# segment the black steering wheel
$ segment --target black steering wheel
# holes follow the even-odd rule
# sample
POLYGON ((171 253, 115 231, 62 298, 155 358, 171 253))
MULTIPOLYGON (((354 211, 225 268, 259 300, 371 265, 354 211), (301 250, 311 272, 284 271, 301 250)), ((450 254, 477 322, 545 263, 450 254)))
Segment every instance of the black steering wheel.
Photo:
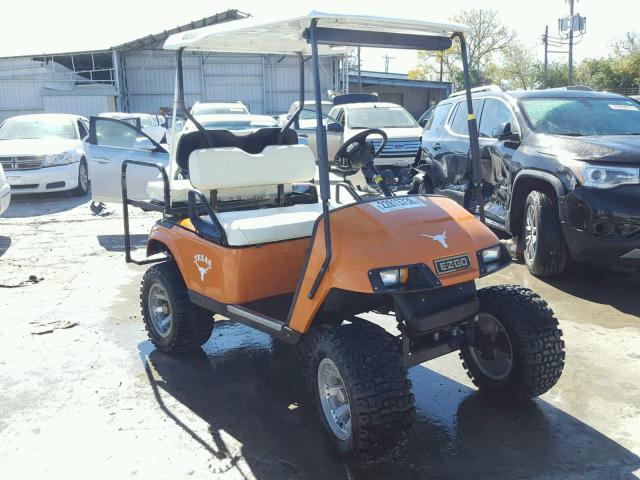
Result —
POLYGON ((357 134, 345 142, 337 151, 334 157, 334 164, 336 168, 346 175, 351 175, 355 173, 360 169, 367 169, 373 165, 373 161, 382 151, 387 143, 387 136, 385 132, 379 129, 367 129, 357 134), (373 135, 378 135, 383 138, 380 145, 375 151, 372 144, 367 142, 367 138, 373 135))

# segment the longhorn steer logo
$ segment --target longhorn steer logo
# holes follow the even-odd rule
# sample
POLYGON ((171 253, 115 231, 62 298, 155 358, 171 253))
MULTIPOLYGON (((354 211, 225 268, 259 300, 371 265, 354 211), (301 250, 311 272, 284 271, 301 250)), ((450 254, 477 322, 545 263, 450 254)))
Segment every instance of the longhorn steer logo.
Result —
POLYGON ((433 235, 423 234, 420 236, 427 237, 428 237, 435 241, 439 242, 443 248, 448 248, 448 245, 446 241, 446 230, 442 233, 437 235, 433 235))
POLYGON ((194 257, 194 262, 199 272, 201 281, 204 281, 207 271, 212 267, 212 263, 210 259, 206 256, 202 254, 195 254, 194 257))

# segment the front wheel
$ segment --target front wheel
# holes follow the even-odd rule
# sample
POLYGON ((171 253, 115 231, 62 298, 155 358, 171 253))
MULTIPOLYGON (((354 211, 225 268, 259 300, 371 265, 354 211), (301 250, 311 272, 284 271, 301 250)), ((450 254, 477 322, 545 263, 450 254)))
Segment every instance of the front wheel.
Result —
POLYGON ((560 224, 557 206, 550 196, 540 191, 532 191, 528 196, 525 203, 523 222, 524 260, 528 269, 533 275, 541 277, 558 275, 564 271, 568 258, 568 252, 560 224))
POLYGON ((89 180, 88 169, 86 161, 84 159, 80 161, 78 173, 77 187, 73 191, 73 195, 78 196, 83 196, 87 194, 89 190, 89 180))
POLYGON ((414 398, 396 339, 381 328, 366 324, 350 324, 326 329, 312 334, 311 344, 308 350, 307 378, 322 423, 339 452, 362 461, 376 461, 393 456, 407 438, 415 417, 414 398))
POLYGON ((465 369, 475 385, 483 392, 500 401, 521 401, 541 395, 553 387, 560 378, 564 365, 565 354, 562 333, 552 311, 544 300, 531 290, 515 286, 495 286, 479 290, 480 312, 472 325, 471 340, 470 344, 462 349, 460 354, 465 369))
POLYGON ((175 262, 171 261, 156 264, 147 270, 142 281, 140 296, 143 317, 148 336, 151 341, 158 350, 167 353, 179 353, 197 349, 207 341, 211 335, 214 323, 211 312, 191 303, 185 283, 175 262))

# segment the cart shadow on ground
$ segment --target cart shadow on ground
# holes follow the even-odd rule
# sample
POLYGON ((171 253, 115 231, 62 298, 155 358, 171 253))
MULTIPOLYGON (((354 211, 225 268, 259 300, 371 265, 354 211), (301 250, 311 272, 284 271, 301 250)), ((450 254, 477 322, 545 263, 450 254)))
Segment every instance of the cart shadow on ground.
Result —
POLYGON ((59 213, 67 211, 86 203, 90 200, 90 194, 86 194, 82 196, 73 196, 67 192, 54 192, 52 193, 26 194, 12 195, 9 207, 3 215, 3 218, 16 218, 35 217, 59 213))
MULTIPOLYGON (((124 252, 124 234, 109 234, 107 235, 97 235, 96 237, 100 246, 106 250, 112 252, 124 252)), ((131 234, 130 237, 131 246, 132 250, 141 249, 146 250, 148 235, 144 234, 131 234)))
POLYGON ((632 471, 640 466, 640 458, 619 444, 570 415, 540 399, 517 407, 498 406, 468 387, 423 366, 414 367, 410 372, 415 392, 418 420, 411 439, 401 456, 391 463, 364 467, 341 461, 328 444, 302 377, 302 363, 295 348, 275 343, 266 335, 236 323, 224 321, 216 325, 213 336, 201 351, 179 357, 170 357, 159 352, 148 342, 139 343, 139 353, 157 402, 166 415, 194 439, 194 443, 211 453, 214 472, 220 474, 236 468, 240 473, 239 462, 244 461, 256 478, 365 478, 369 479, 454 478, 526 478, 549 475, 559 478, 587 472, 598 472, 596 478, 627 478, 623 472, 632 471), (209 433, 195 432, 177 411, 176 400, 207 423, 209 433), (230 448, 223 438, 233 437, 242 446, 230 448))

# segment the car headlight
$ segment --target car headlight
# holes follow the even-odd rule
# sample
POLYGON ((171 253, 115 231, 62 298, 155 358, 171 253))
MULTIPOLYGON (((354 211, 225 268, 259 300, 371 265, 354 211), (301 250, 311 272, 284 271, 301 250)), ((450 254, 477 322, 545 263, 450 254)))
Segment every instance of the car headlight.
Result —
POLYGON ((592 164, 584 162, 577 161, 572 163, 571 168, 574 173, 581 184, 587 187, 600 188, 611 188, 625 184, 636 184, 640 183, 640 169, 632 167, 624 167, 592 164))
POLYGON ((44 161, 43 166, 52 166, 63 165, 67 164, 72 163, 72 157, 71 153, 67 152, 62 152, 64 153, 50 155, 46 155, 44 161))
POLYGON ((390 269, 379 270, 379 274, 384 287, 391 287, 403 285, 407 284, 408 276, 408 268, 392 268, 390 269))

